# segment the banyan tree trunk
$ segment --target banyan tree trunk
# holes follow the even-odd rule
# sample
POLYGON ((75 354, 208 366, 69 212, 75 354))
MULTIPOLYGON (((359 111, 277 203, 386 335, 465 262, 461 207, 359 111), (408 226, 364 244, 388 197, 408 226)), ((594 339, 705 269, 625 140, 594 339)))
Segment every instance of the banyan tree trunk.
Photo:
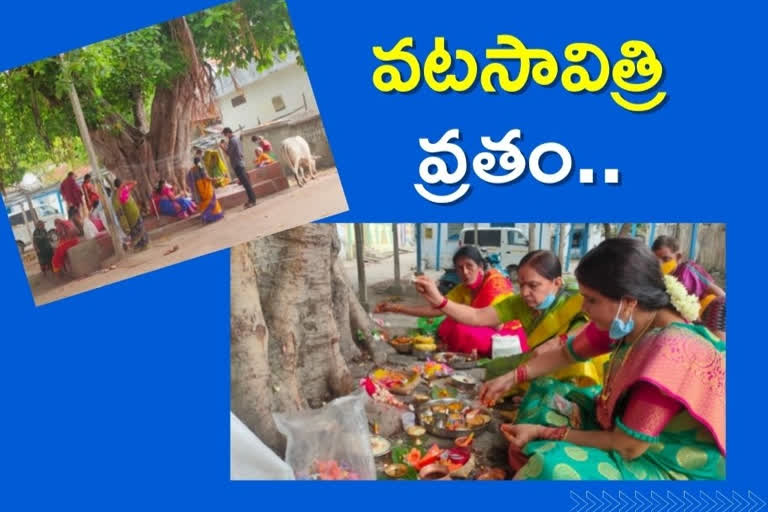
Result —
POLYGON ((284 452, 284 442, 274 425, 271 413, 317 407, 334 398, 351 392, 356 386, 347 363, 371 350, 369 319, 346 280, 338 257, 340 246, 334 224, 309 224, 233 248, 231 253, 231 405, 233 412, 264 442, 278 453, 284 452), (366 335, 356 342, 358 330, 366 335))
POLYGON ((130 123, 115 114, 104 126, 90 132, 102 165, 123 180, 135 180, 139 184, 135 190, 136 198, 144 207, 148 206, 152 190, 160 179, 165 180, 179 190, 186 189, 185 173, 191 166, 191 135, 194 112, 201 102, 210 102, 211 83, 199 60, 191 32, 184 17, 168 21, 168 29, 187 60, 187 69, 167 86, 157 86, 152 102, 149 127, 144 115, 143 95, 139 92, 134 97, 134 120, 130 123))

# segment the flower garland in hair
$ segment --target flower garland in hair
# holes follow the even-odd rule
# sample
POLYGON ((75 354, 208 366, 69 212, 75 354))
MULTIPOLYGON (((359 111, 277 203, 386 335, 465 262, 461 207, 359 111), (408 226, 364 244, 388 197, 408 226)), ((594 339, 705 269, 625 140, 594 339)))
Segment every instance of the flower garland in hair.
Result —
POLYGON ((670 275, 664 275, 663 277, 666 290, 671 300, 672 305, 681 315, 686 321, 691 322, 699 318, 700 311, 700 303, 697 297, 688 293, 685 287, 674 277, 670 275))

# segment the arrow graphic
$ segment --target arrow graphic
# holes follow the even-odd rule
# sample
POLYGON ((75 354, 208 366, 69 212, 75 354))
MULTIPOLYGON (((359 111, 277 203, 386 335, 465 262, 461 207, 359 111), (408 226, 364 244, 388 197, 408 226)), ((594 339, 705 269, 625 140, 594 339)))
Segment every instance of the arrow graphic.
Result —
POLYGON ((686 491, 683 492, 683 497, 687 504, 688 504, 684 512, 690 512, 697 509, 702 505, 699 501, 689 493, 686 491))
POLYGON ((720 512, 728 512, 733 506, 733 502, 729 498, 724 495, 718 490, 715 494, 715 497, 721 504, 720 512), (725 508, 721 507, 725 506, 725 508))
POLYGON ((571 490, 569 495, 574 505, 569 512, 675 512, 679 511, 688 512, 758 512, 765 508, 767 504, 763 499, 750 490, 745 497, 734 490, 729 493, 716 490, 712 496, 703 491, 699 491, 699 497, 695 496, 686 490, 682 491, 681 497, 671 491, 660 493, 652 490, 649 494, 650 499, 638 491, 634 491, 634 496, 619 490, 616 497, 604 489, 603 491, 596 494, 591 491, 586 491, 583 495, 571 490))
POLYGON ((621 491, 619 491, 618 495, 619 499, 623 504, 619 511, 620 512, 628 512, 636 504, 632 500, 621 491))
POLYGON ((656 507, 653 508, 656 512, 660 512, 669 506, 668 502, 654 491, 651 491, 650 495, 652 500, 656 503, 656 507), (662 507, 658 508, 660 504, 662 507))
POLYGON ((667 491, 667 497, 671 503, 670 507, 670 511, 675 511, 682 510, 685 504, 683 501, 670 491, 667 491))
POLYGON ((702 491, 700 491, 700 497, 705 507, 701 512, 714 512, 715 508, 717 504, 711 497, 702 491), (709 507, 706 506, 707 503, 709 503, 709 507))
POLYGON ((636 512, 647 512, 653 505, 653 503, 645 497, 638 491, 635 491, 634 495, 637 500, 645 504, 645 506, 641 508, 636 509, 636 512))
POLYGON ((750 503, 743 497, 735 491, 732 491, 732 496, 734 500, 737 504, 733 512, 745 512, 750 503))
POLYGON ((766 503, 751 491, 748 491, 748 497, 752 504, 752 509, 751 507, 750 512, 757 512, 765 507, 766 503))
POLYGON ((578 494, 573 491, 570 491, 570 496, 572 500, 575 504, 573 508, 569 512, 583 512, 583 511, 587 504, 578 494))
POLYGON ((606 511, 607 512, 613 512, 617 509, 616 508, 620 506, 620 502, 614 498, 608 493, 604 490, 602 494, 603 499, 612 504, 611 508, 606 511))

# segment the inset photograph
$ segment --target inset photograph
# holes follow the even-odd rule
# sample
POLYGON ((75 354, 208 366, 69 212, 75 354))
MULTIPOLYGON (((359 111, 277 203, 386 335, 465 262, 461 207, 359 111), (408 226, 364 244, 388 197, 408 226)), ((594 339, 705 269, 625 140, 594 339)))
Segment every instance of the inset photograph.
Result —
POLYGON ((348 210, 348 206, 284 0, 243 0, 217 6, 0 73, 0 131, 4 139, 0 152, 0 187, 10 229, 0 227, 0 237, 11 238, 21 258, 37 306, 348 210))
POLYGON ((725 223, 423 223, 419 224, 307 224, 232 248, 231 255, 231 479, 377 480, 721 480, 725 478, 725 223))

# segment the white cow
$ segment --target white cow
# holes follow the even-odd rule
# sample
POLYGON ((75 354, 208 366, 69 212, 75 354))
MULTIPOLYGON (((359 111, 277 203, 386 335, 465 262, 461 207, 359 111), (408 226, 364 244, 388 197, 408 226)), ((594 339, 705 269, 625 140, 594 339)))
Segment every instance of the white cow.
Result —
POLYGON ((309 172, 311 179, 315 179, 316 175, 315 157, 311 154, 310 147, 305 139, 300 136, 293 136, 283 140, 281 144, 281 155, 283 160, 289 167, 296 178, 297 183, 300 187, 307 182, 304 167, 309 172))

